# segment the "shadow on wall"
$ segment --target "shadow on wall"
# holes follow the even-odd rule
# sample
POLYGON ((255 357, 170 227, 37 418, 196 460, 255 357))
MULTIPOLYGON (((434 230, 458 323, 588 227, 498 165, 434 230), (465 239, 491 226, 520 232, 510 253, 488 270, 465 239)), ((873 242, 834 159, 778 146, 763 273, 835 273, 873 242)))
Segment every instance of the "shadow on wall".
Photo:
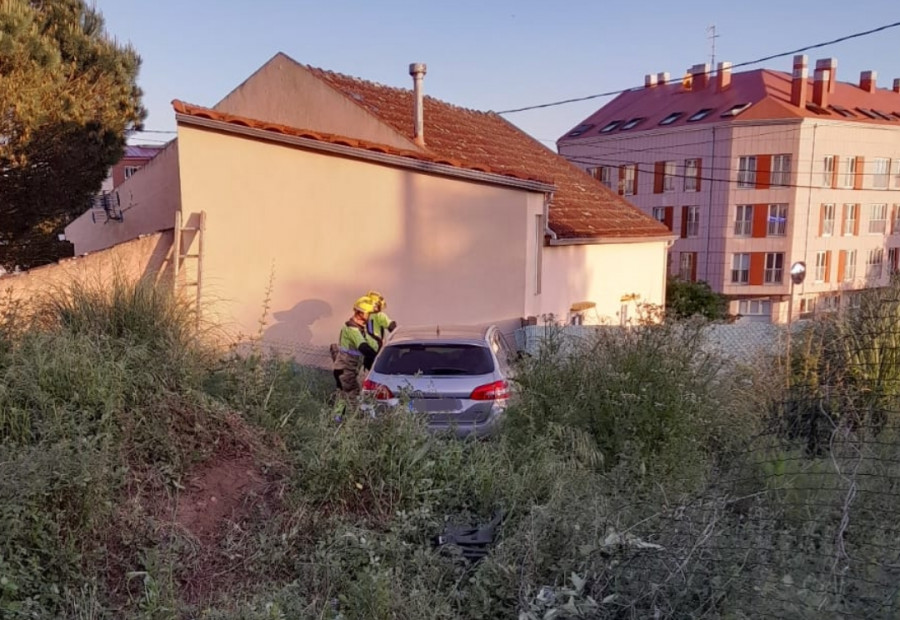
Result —
POLYGON ((290 309, 272 313, 274 323, 264 331, 263 339, 270 342, 308 345, 312 342, 313 334, 311 326, 320 319, 330 317, 333 311, 331 305, 322 299, 308 299, 299 302, 290 309))

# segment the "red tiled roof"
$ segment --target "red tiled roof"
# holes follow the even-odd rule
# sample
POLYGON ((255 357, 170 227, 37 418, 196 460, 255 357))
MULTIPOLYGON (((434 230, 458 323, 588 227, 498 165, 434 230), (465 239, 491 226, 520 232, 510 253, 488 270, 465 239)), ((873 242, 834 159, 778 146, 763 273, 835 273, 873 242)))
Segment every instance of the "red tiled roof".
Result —
MULTIPOLYGON (((732 74, 731 85, 721 92, 717 92, 715 76, 710 76, 708 87, 696 92, 684 89, 679 81, 661 86, 629 90, 622 93, 577 126, 592 125, 577 136, 569 136, 575 127, 559 139, 559 143, 600 136, 611 136, 660 128, 659 122, 670 115, 679 112, 683 114, 676 121, 663 127, 671 129, 682 126, 751 120, 768 120, 798 118, 814 118, 900 126, 900 117, 894 115, 893 120, 871 118, 857 111, 858 107, 900 115, 900 95, 889 89, 880 88, 870 93, 851 83, 836 82, 834 92, 828 94, 828 104, 850 109, 856 116, 846 118, 833 109, 816 112, 806 107, 794 106, 791 102, 791 75, 783 72, 763 69, 732 74), (632 129, 600 132, 613 121, 626 121, 639 118, 645 119, 632 129), (750 102, 751 106, 736 116, 722 118, 722 114, 734 106, 750 102), (706 107, 712 110, 705 118, 690 123, 687 118, 706 107)), ((807 80, 807 101, 811 101, 814 85, 812 80, 807 80)))
MULTIPOLYGON (((645 214, 587 174, 494 113, 464 109, 430 97, 424 97, 424 126, 425 148, 420 150, 405 150, 343 136, 310 131, 222 113, 175 100, 172 105, 179 113, 339 144, 517 178, 553 184, 556 188, 549 210, 549 226, 560 239, 629 238, 659 238, 671 236, 671 232, 661 223, 645 214)), ((413 90, 389 87, 303 65, 301 66, 384 123, 413 140, 413 90)))

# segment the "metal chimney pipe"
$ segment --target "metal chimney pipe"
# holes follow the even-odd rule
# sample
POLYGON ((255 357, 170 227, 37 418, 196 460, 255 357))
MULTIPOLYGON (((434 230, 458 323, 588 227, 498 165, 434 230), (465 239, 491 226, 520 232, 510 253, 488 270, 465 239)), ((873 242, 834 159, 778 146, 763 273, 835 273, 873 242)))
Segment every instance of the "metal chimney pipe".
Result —
POLYGON ((424 133, 424 110, 423 79, 426 73, 427 66, 423 63, 413 63, 409 65, 409 74, 413 77, 414 89, 414 142, 420 146, 425 146, 424 133))

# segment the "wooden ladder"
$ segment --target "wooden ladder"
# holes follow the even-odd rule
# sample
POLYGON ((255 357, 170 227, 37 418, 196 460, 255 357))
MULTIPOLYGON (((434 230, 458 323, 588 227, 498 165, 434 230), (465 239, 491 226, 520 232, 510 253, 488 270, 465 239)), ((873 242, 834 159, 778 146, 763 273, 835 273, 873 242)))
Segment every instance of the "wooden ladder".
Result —
MULTIPOLYGON (((184 226, 182 219, 182 213, 179 209, 175 214, 175 222, 173 246, 173 290, 177 294, 181 285, 184 289, 195 288, 195 313, 198 329, 200 326, 201 316, 203 260, 204 256, 204 235, 206 223, 206 211, 201 211, 196 219, 196 225, 190 226, 184 226), (180 276, 188 260, 195 261, 194 277, 180 284, 180 276), (183 238, 184 233, 194 233, 194 237, 186 244, 183 238), (196 246, 196 250, 192 252, 192 246, 196 246)), ((191 277, 189 273, 185 273, 185 278, 191 277)))

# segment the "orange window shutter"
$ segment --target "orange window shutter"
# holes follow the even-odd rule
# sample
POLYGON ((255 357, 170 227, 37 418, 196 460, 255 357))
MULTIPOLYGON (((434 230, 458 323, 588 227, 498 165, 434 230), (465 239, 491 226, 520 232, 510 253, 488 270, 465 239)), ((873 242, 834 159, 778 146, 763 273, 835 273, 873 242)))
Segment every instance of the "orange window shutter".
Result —
POLYGON ((895 204, 891 210, 890 215, 889 230, 889 234, 895 234, 895 222, 897 206, 895 204))
POLYGON ((846 264, 846 260, 847 250, 840 250, 839 252, 837 269, 836 280, 839 281, 843 281, 845 277, 846 264))
POLYGON ((670 206, 666 206, 664 210, 664 223, 668 228, 671 232, 673 229, 674 207, 670 206))
POLYGON ((845 203, 842 207, 841 215, 840 230, 840 234, 842 237, 845 233, 845 226, 847 215, 847 206, 845 203))
POLYGON ((697 252, 692 253, 691 266, 691 281, 697 281, 697 252))
POLYGON ((854 220, 854 228, 853 235, 858 237, 859 233, 859 228, 861 216, 861 205, 857 203, 856 208, 856 216, 854 220))
POLYGON ((830 250, 825 252, 825 258, 824 282, 830 282, 830 278, 831 256, 832 252, 830 250))
POLYGON ((701 187, 702 171, 701 173, 702 167, 702 160, 697 158, 696 175, 696 187, 697 191, 700 191, 701 187))
POLYGON ((757 155, 756 159, 757 163, 756 184, 756 189, 766 189, 770 187, 771 167, 772 155, 757 155))
POLYGON ((636 164, 634 164, 633 183, 632 192, 633 196, 638 194, 638 178, 639 166, 636 164))
POLYGON ((750 257, 749 280, 749 285, 759 285, 764 283, 765 254, 761 252, 753 252, 750 257))
POLYGON ((752 206, 752 232, 751 237, 758 238, 766 237, 767 231, 768 209, 768 205, 762 204, 756 204, 752 206))
POLYGON ((839 156, 835 155, 833 159, 833 163, 832 178, 831 186, 833 189, 838 187, 838 180, 840 160, 839 156))
POLYGON ((625 172, 626 165, 619 165, 618 188, 618 194, 623 196, 624 192, 625 172))
POLYGON ((854 189, 863 189, 864 169, 864 164, 865 164, 863 156, 856 156, 856 163, 854 183, 854 189))
POLYGON ((681 216, 681 238, 687 238, 687 233, 688 215, 689 207, 683 205, 681 216))
POLYGON ((665 161, 657 161, 654 165, 654 193, 658 194, 663 192, 663 179, 665 171, 665 161))
POLYGON ((825 206, 821 204, 820 209, 819 223, 818 230, 818 235, 819 237, 823 236, 824 230, 825 210, 825 206))

